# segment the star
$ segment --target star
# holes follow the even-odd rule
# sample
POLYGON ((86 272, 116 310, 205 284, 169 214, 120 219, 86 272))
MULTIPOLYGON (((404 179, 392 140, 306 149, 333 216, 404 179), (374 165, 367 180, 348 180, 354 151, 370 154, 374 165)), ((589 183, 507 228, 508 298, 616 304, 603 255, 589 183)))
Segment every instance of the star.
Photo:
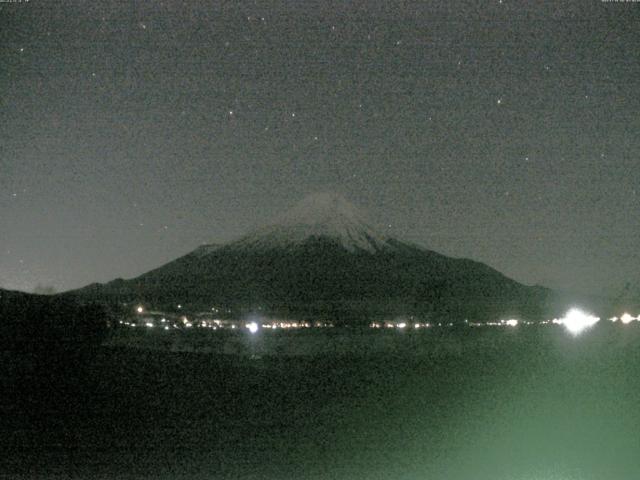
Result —
POLYGON ((502 104, 502 98, 498 98, 497 100, 497 104, 500 105, 502 104))

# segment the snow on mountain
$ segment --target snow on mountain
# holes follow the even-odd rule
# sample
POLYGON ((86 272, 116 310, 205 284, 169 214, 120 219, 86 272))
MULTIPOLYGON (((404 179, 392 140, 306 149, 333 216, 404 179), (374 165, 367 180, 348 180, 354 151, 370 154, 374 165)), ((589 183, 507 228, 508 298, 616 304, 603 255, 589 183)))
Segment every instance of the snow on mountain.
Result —
POLYGON ((197 255, 202 257, 210 254, 221 248, 222 244, 216 244, 218 243, 214 244, 205 244, 200 246, 194 250, 193 254, 197 255))
POLYGON ((313 194, 305 198, 296 206, 276 219, 272 224, 250 233, 231 244, 234 248, 249 248, 266 249, 286 247, 299 244, 313 238, 322 238, 335 241, 350 252, 359 251, 373 252, 392 247, 390 243, 391 237, 373 228, 355 206, 338 194, 329 193, 313 194))

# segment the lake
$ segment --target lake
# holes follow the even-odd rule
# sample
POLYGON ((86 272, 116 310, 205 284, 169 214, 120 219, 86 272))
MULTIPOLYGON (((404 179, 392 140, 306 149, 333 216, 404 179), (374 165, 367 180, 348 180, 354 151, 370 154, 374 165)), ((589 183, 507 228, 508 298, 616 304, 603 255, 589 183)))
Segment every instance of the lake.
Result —
MULTIPOLYGON (((420 332, 370 332, 335 329, 331 332, 286 333, 278 340, 241 336, 232 340, 248 346, 244 354, 223 355, 214 348, 209 353, 127 348, 111 344, 77 366, 57 366, 58 376, 35 375, 21 379, 26 387, 3 404, 0 471, 8 478, 315 479, 577 480, 582 479, 635 479, 640 471, 640 326, 602 324, 576 337, 557 326, 443 329, 420 332), (298 349, 305 354, 287 355, 290 342, 326 345, 316 350, 298 349), (275 352, 263 347, 270 342, 281 347, 275 352), (325 342, 342 345, 331 350, 325 342), (66 380, 57 379, 68 368, 66 380)), ((4 364, 14 366, 24 359, 4 358, 4 364)))

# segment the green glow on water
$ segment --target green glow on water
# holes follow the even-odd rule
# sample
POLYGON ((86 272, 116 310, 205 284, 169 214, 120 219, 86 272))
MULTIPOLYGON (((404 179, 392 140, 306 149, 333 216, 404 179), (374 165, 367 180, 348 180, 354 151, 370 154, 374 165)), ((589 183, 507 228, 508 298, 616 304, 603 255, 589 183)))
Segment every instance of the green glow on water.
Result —
MULTIPOLYGON (((475 329, 440 334, 387 334, 392 347, 386 355, 336 355, 258 358, 106 348, 88 368, 96 389, 75 402, 65 403, 48 417, 63 426, 63 434, 41 435, 34 446, 16 449, 21 437, 0 437, 0 447, 11 448, 25 456, 23 463, 43 471, 66 472, 57 442, 68 441, 77 478, 113 478, 208 479, 213 478, 418 480, 423 479, 466 480, 634 480, 640 465, 640 330, 631 324, 621 328, 607 321, 578 336, 568 335, 562 327, 475 329)), ((242 333, 242 338, 258 342, 265 334, 242 333)))

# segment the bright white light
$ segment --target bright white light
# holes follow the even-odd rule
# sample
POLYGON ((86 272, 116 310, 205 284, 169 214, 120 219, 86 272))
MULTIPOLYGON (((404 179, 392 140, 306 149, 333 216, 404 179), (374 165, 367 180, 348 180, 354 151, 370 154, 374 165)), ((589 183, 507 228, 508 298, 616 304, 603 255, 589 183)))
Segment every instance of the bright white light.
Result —
POLYGON ((636 320, 636 318, 627 313, 624 313, 620 318, 621 322, 624 324, 628 324, 632 321, 636 320))
POLYGON ((247 329, 253 334, 257 332, 259 327, 258 328, 258 324, 255 322, 251 322, 246 325, 247 329))
POLYGON ((402 322, 402 323, 397 324, 397 327, 401 329, 404 329, 406 327, 406 323, 402 322))
POLYGON ((151 322, 147 322, 145 323, 146 327, 151 328, 155 327, 153 326, 155 325, 151 322))
POLYGON ((143 314, 144 310, 143 306, 138 306, 136 309, 137 313, 141 314, 142 312, 143 314))
POLYGON ((574 308, 569 311, 560 321, 573 335, 577 335, 596 324, 601 319, 574 308))
POLYGON ((519 324, 518 320, 514 319, 510 319, 505 322, 506 326, 515 327, 519 324))

